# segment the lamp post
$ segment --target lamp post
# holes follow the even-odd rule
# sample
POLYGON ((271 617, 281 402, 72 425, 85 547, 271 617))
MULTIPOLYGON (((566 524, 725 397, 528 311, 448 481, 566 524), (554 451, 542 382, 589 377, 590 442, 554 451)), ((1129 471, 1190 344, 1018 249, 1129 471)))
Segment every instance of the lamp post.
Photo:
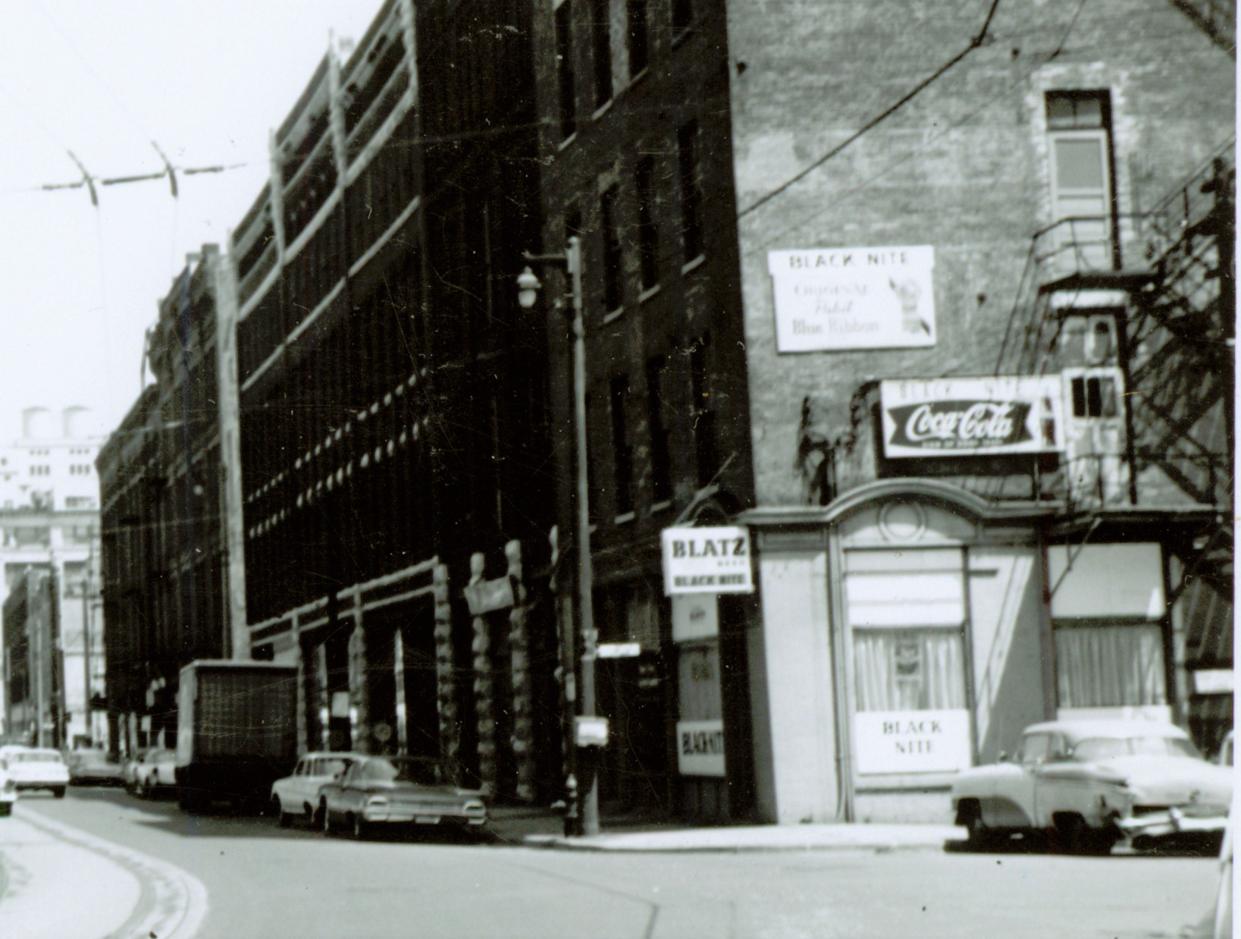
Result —
MULTIPOLYGON (((582 718, 596 718, 595 683, 595 667, 597 636, 594 626, 592 590, 593 575, 591 563, 587 447, 586 389, 581 245, 578 236, 571 236, 562 254, 540 255, 524 252, 523 257, 528 263, 559 267, 565 271, 570 281, 569 295, 573 337, 573 386, 574 390, 576 499, 575 504, 578 607, 581 641, 580 714, 582 718)), ((597 774, 592 759, 586 762, 585 784, 580 790, 580 816, 581 834, 589 836, 599 833, 597 774)), ((534 307, 542 284, 528 265, 517 278, 519 304, 524 310, 534 307)), ((580 771, 584 761, 577 760, 580 771)))

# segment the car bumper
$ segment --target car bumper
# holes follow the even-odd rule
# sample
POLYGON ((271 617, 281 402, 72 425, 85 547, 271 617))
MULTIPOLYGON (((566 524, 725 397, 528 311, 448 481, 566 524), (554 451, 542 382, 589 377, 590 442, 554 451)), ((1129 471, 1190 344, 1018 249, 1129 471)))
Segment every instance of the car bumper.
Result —
POLYGON ((1131 840, 1138 837, 1151 838, 1166 837, 1190 833, 1212 834, 1224 832, 1228 818, 1225 812, 1206 814, 1191 813, 1178 807, 1171 807, 1165 810, 1116 820, 1115 825, 1125 837, 1131 840))
POLYGON ((363 810, 362 816, 367 823, 419 826, 433 826, 440 825, 480 827, 486 824, 487 818, 485 811, 463 813, 459 811, 447 811, 431 809, 417 809, 398 806, 396 807, 368 807, 363 810))

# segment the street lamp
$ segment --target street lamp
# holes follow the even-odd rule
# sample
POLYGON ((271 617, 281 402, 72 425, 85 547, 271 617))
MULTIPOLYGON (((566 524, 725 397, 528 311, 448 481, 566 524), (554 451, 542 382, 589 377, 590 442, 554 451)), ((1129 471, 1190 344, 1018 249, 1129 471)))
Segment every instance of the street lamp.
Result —
MULTIPOLYGON (((576 497, 576 542, 579 625, 581 637, 580 717, 587 721, 596 718, 595 684, 595 667, 597 636, 594 626, 592 590, 593 573, 591 564, 587 446, 586 388, 581 244, 578 236, 571 236, 562 254, 540 255, 524 252, 523 257, 528 263, 562 268, 569 277, 573 341, 576 497)), ((582 834, 589 836, 599 833, 597 773, 592 761, 587 761, 585 785, 581 791, 580 821, 582 834)), ((518 300, 522 309, 531 309, 537 301, 542 284, 528 265, 517 278, 518 300)), ((576 732, 571 745, 577 746, 576 732)))

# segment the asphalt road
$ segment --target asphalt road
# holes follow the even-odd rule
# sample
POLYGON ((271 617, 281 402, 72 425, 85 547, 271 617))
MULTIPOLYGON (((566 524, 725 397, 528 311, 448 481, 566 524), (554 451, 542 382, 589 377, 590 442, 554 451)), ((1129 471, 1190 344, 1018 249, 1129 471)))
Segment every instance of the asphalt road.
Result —
POLYGON ((183 815, 172 802, 144 802, 113 789, 72 790, 64 801, 31 794, 22 805, 42 815, 180 867, 196 876, 208 890, 208 912, 198 936, 243 939, 250 937, 530 937, 534 939, 668 939, 672 937, 770 937, 774 939, 834 939, 838 937, 1088 937, 1092 939, 1156 939, 1194 935, 1214 901, 1216 870, 1213 860, 1189 857, 1068 857, 1032 854, 962 854, 933 851, 837 851, 728 854, 605 854, 435 841, 386 840, 360 843, 304 830, 282 830, 271 819, 183 815))

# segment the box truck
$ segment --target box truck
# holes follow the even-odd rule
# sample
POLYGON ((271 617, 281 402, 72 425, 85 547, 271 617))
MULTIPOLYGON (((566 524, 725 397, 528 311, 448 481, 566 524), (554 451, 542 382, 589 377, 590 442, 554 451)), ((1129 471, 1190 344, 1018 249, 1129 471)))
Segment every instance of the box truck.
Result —
POLYGON ((292 771, 297 759, 296 703, 297 667, 266 662, 219 660, 197 660, 181 668, 178 691, 178 726, 175 769, 179 803, 184 810, 201 811, 215 801, 228 801, 238 808, 266 805, 272 782, 292 771))

